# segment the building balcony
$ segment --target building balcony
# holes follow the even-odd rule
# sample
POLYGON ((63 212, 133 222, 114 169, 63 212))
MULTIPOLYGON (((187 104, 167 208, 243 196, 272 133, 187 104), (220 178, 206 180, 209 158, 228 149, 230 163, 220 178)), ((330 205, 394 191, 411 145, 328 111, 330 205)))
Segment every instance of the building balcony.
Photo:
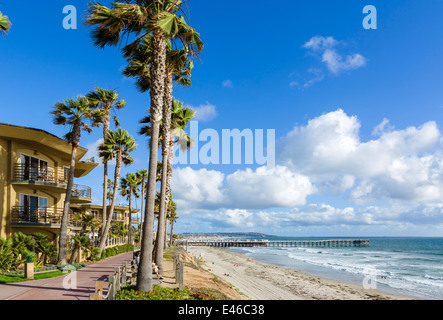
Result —
POLYGON ((67 182, 67 178, 62 170, 58 171, 51 167, 39 168, 28 165, 22 164, 15 164, 12 177, 12 183, 20 184, 24 184, 36 186, 42 186, 48 188, 52 188, 61 189, 66 188, 67 182))
MULTIPOLYGON (((31 226, 60 227, 63 214, 63 208, 37 207, 13 206, 11 212, 11 224, 23 226, 27 225, 31 226)), ((71 209, 68 220, 68 226, 72 227, 76 227, 80 228, 82 226, 82 222, 74 219, 74 215, 71 209)))
POLYGON ((73 188, 71 196, 71 202, 74 203, 89 203, 92 201, 91 192, 91 188, 87 186, 79 185, 74 185, 73 188))
MULTIPOLYGON (((12 183, 25 185, 29 185, 33 187, 37 187, 51 191, 61 191, 66 190, 67 184, 68 183, 66 175, 64 172, 57 174, 55 169, 51 167, 39 168, 17 163, 14 168, 12 183)), ((92 201, 91 194, 91 187, 75 184, 72 190, 71 201, 74 203, 88 203, 92 201)))
POLYGON ((137 217, 132 217, 131 222, 133 224, 139 224, 141 223, 141 219, 137 217))

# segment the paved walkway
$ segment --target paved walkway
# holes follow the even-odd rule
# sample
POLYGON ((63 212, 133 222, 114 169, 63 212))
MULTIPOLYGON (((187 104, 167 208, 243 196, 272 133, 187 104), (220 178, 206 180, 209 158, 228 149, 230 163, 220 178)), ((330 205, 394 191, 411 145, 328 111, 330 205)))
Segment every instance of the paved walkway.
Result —
POLYGON ((0 284, 0 300, 89 300, 89 293, 93 293, 95 289, 95 281, 100 280, 104 280, 104 290, 106 295, 107 287, 107 277, 113 273, 115 266, 121 266, 123 261, 127 261, 129 266, 133 256, 133 252, 129 252, 117 256, 111 257, 99 262, 93 263, 77 271, 74 276, 71 274, 54 278, 5 284, 0 284), (76 279, 76 288, 74 285, 76 279))

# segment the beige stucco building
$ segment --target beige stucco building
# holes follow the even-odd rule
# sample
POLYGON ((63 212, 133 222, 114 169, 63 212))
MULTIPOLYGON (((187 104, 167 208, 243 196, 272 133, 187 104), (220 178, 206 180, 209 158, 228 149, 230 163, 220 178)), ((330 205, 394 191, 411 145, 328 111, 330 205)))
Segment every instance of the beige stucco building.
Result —
MULTIPOLYGON (((102 222, 103 213, 103 209, 102 205, 74 203, 75 204, 71 204, 71 209, 75 212, 80 212, 90 214, 94 216, 98 221, 102 222)), ((115 205, 112 216, 112 222, 120 222, 126 225, 130 224, 129 223, 129 208, 126 206, 121 206, 115 205)), ((139 224, 139 219, 133 217, 131 222, 134 224, 139 224)), ((141 210, 132 208, 131 212, 134 214, 138 213, 141 210)), ((109 204, 107 207, 107 213, 111 209, 109 204)))
MULTIPOLYGON (((69 171, 71 152, 71 144, 65 140, 39 129, 0 123, 0 238, 8 238, 18 231, 27 234, 41 233, 47 235, 54 245, 58 246, 58 240, 69 171)), ((103 214, 102 205, 91 204, 91 187, 74 184, 70 207, 70 213, 68 229, 68 235, 81 231, 81 222, 74 219, 74 214, 81 212, 91 214, 101 223, 103 214)), ((91 172, 99 164, 89 160, 81 161, 88 150, 79 146, 77 152, 75 172, 75 178, 80 178, 91 172)), ((111 220, 127 225, 129 221, 129 208, 125 206, 115 206, 111 220)), ((138 209, 132 209, 132 213, 138 213, 138 209)), ((133 219, 132 223, 138 223, 137 219, 133 219)))
MULTIPOLYGON (((70 143, 43 130, 0 123, 0 238, 8 238, 14 233, 19 231, 28 234, 40 232, 47 235, 56 242, 59 232, 66 191, 71 152, 71 147, 70 143)), ((83 177, 99 164, 81 160, 88 150, 78 147, 75 178, 83 177)), ((91 189, 87 186, 74 185, 71 204, 91 203, 91 189)), ((72 213, 69 220, 69 228, 73 231, 81 229, 79 222, 74 220, 72 213)))

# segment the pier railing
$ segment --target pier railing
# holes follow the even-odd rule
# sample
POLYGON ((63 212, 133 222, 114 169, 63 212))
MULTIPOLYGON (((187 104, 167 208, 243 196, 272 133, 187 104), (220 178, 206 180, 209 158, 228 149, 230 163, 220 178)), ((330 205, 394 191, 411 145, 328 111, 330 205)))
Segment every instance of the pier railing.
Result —
POLYGON ((329 240, 293 240, 279 241, 257 240, 183 240, 179 240, 179 245, 198 246, 228 247, 365 247, 369 246, 369 239, 331 239, 329 240))

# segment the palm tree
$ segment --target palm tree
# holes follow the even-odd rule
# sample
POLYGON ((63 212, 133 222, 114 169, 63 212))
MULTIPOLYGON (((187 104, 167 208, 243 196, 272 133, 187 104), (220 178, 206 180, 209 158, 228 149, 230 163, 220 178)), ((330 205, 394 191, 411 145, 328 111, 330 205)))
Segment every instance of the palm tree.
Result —
POLYGON ((31 255, 33 250, 36 243, 36 239, 31 235, 27 235, 21 232, 18 232, 13 234, 13 245, 16 257, 17 257, 18 264, 22 263, 26 258, 29 255, 31 255), (20 255, 21 259, 18 259, 20 255))
POLYGON ((70 168, 69 172, 65 199, 63 213, 60 230, 59 245, 59 251, 58 264, 66 264, 66 256, 67 234, 70 203, 74 179, 74 175, 77 149, 79 145, 80 138, 82 129, 90 134, 92 130, 86 122, 91 122, 93 126, 99 126, 102 121, 103 112, 104 111, 92 108, 91 104, 86 97, 82 97, 75 99, 69 99, 64 102, 59 102, 53 107, 56 109, 50 112, 55 116, 53 120, 56 125, 66 125, 70 126, 70 131, 64 136, 72 144, 70 168))
MULTIPOLYGON (((75 214, 74 219, 78 221, 82 222, 82 228, 81 230, 74 241, 75 241, 74 246, 71 257, 69 263, 74 263, 77 258, 79 251, 79 249, 83 246, 85 241, 83 240, 85 236, 87 229, 90 229, 92 232, 98 227, 99 223, 95 218, 93 215, 82 212, 83 213, 79 213, 75 214)), ((89 238, 86 237, 88 240, 89 242, 89 238)))
POLYGON ((139 189, 138 186, 140 184, 140 180, 138 176, 136 174, 128 173, 127 173, 125 178, 121 178, 120 183, 120 188, 122 197, 123 196, 127 196, 127 197, 129 201, 129 213, 128 236, 128 243, 132 245, 132 230, 131 226, 132 222, 132 197, 133 193, 136 197, 140 196, 138 194, 139 189))
POLYGON ((167 218, 170 223, 171 227, 169 244, 171 247, 173 243, 173 231, 174 225, 178 218, 176 210, 177 208, 176 204, 172 199, 172 194, 168 204, 168 213, 167 218))
MULTIPOLYGON (((107 183, 106 190, 107 188, 106 198, 108 202, 106 203, 109 204, 110 204, 112 200, 113 196, 113 193, 114 183, 111 179, 107 179, 107 183)), ((106 218, 102 218, 102 221, 106 221, 106 218)))
POLYGON ((46 264, 47 257, 54 257, 57 255, 57 251, 55 247, 51 244, 48 236, 41 233, 34 233, 33 236, 35 240, 35 244, 34 249, 37 253, 41 253, 42 254, 39 260, 39 262, 46 264))
POLYGON ((143 207, 144 209, 143 202, 145 190, 145 184, 148 173, 149 172, 145 169, 141 169, 136 173, 140 180, 141 188, 141 201, 140 212, 139 237, 141 236, 141 231, 143 212, 143 207))
MULTIPOLYGON (((114 90, 107 90, 100 88, 96 86, 95 91, 92 91, 86 95, 90 102, 99 108, 106 110, 103 119, 103 141, 106 137, 109 129, 110 128, 111 112, 112 109, 122 109, 127 105, 124 99, 118 100, 118 93, 114 90)), ((103 224, 106 224, 107 196, 108 167, 108 162, 104 162, 104 172, 103 195, 103 201, 102 205, 103 217, 103 224)), ((115 126, 118 127, 119 123, 117 116, 114 116, 115 126)))
POLYGON ((171 183, 173 167, 173 153, 174 143, 177 143, 182 151, 192 148, 194 143, 193 139, 184 131, 189 123, 195 115, 194 111, 188 107, 184 107, 182 102, 174 99, 172 104, 171 131, 171 137, 169 147, 169 151, 167 160, 166 189, 166 194, 165 201, 169 201, 171 197, 171 183))
MULTIPOLYGON (((189 108, 183 108, 183 103, 174 99, 172 105, 172 113, 170 139, 168 149, 168 153, 166 169, 166 174, 162 177, 162 181, 165 180, 165 195, 163 205, 167 204, 167 209, 169 213, 171 202, 171 183, 173 167, 173 153, 174 143, 178 143, 182 151, 189 149, 193 146, 194 141, 184 130, 196 113, 189 108)), ((166 225, 165 228, 165 239, 164 246, 166 249, 166 225)), ((173 201, 172 204, 176 205, 173 201)))
POLYGON ((126 226, 123 222, 117 221, 111 223, 110 234, 112 237, 123 237, 127 235, 128 234, 127 225, 126 226))
MULTIPOLYGON (((178 50, 174 50, 170 42, 168 42, 168 50, 166 56, 166 76, 165 78, 161 130, 162 159, 168 159, 169 147, 169 141, 171 137, 171 123, 173 92, 173 81, 184 86, 189 86, 191 82, 189 78, 193 67, 189 49, 186 45, 178 50)), ((128 66, 124 69, 123 74, 129 77, 135 77, 137 80, 137 87, 142 92, 148 91, 151 85, 150 68, 152 57, 150 46, 151 36, 146 36, 132 53, 128 59, 128 66)), ((166 187, 167 161, 163 161, 161 185, 161 202, 159 212, 158 230, 155 243, 156 248, 154 258, 160 273, 163 271, 163 249, 167 243, 164 240, 166 236, 166 214, 165 209, 168 203, 166 196, 166 187)))
POLYGON ((181 0, 128 0, 123 3, 113 2, 110 8, 95 2, 89 4, 87 12, 88 16, 85 22, 95 28, 92 34, 95 45, 103 49, 106 45, 115 46, 121 43, 122 39, 131 35, 137 38, 122 48, 125 58, 130 56, 145 37, 150 36, 150 48, 152 57, 150 67, 150 110, 153 129, 150 144, 149 167, 146 200, 145 220, 139 270, 137 280, 137 291, 152 291, 152 279, 151 272, 153 236, 152 232, 154 211, 156 168, 158 153, 157 145, 163 106, 165 75, 166 77, 166 58, 167 40, 171 39, 183 44, 191 43, 191 52, 196 53, 202 50, 203 44, 198 33, 186 23, 185 15, 178 15, 182 11, 181 7, 183 3, 181 0))
POLYGON ((12 24, 11 23, 7 16, 3 15, 1 11, 0 13, 0 35, 2 34, 6 34, 10 29, 12 24))
POLYGON ((116 162, 114 176, 114 187, 111 205, 101 236, 99 247, 100 254, 104 250, 112 218, 112 214, 114 210, 118 186, 118 182, 120 179, 121 164, 128 165, 132 163, 134 159, 128 154, 137 147, 134 138, 125 130, 120 128, 115 131, 116 132, 109 130, 106 138, 103 144, 99 147, 100 155, 103 159, 103 162, 116 158, 116 162))
MULTIPOLYGON (((165 192, 164 201, 169 203, 169 199, 171 192, 170 184, 172 177, 173 151, 174 145, 176 142, 183 151, 192 147, 194 142, 184 130, 195 114, 189 107, 184 108, 183 103, 174 99, 172 101, 171 116, 171 127, 169 144, 165 144, 163 131, 160 132, 159 141, 163 146, 169 145, 169 148, 166 161, 162 161, 160 179, 161 182, 166 181, 165 186, 165 192), (162 177, 164 172, 166 172, 166 178, 162 177), (166 162, 165 170, 162 168, 166 162)), ((159 245, 165 248, 167 242, 160 239, 166 239, 166 228, 161 228, 159 218, 159 224, 154 251, 157 261, 162 261, 162 254, 157 254, 159 245)), ((144 124, 139 130, 139 134, 149 136, 151 135, 152 129, 150 125, 150 116, 146 116, 138 122, 144 124)), ((166 215, 159 214, 163 219, 166 215)))

